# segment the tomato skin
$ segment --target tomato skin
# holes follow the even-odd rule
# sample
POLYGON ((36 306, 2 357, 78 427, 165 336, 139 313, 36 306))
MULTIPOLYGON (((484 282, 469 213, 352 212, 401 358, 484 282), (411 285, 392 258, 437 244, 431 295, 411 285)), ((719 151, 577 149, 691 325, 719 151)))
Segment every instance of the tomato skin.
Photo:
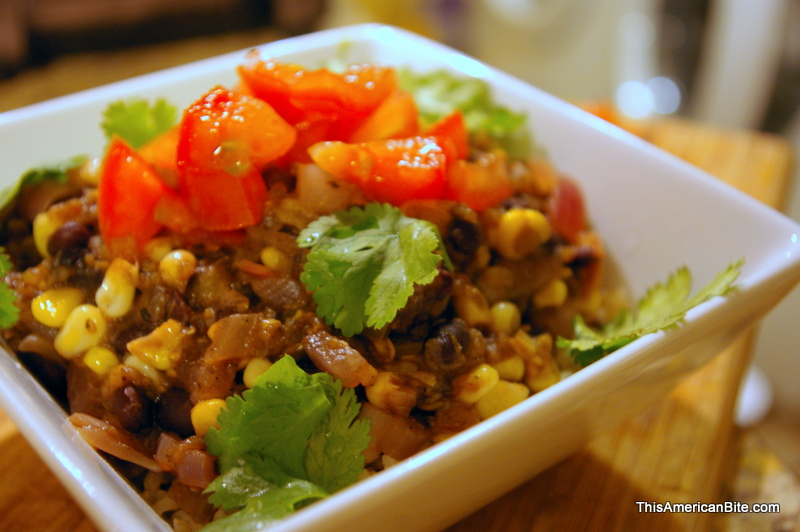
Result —
POLYGON ((218 87, 213 89, 188 108, 185 112, 181 123, 177 149, 179 171, 189 166, 206 170, 219 170, 235 174, 244 172, 251 164, 261 168, 281 157, 292 147, 296 138, 296 130, 279 116, 275 110, 263 101, 240 93, 218 87))
POLYGON ((513 186, 507 174, 504 157, 488 156, 478 162, 472 162, 460 159, 451 164, 447 176, 447 187, 443 198, 464 203, 474 210, 480 211, 497 204, 509 197, 513 192, 513 186))
POLYGON ((156 137, 140 147, 137 151, 159 174, 170 186, 178 187, 177 174, 177 146, 180 132, 180 128, 176 126, 156 137))
POLYGON ((293 125, 302 119, 302 111, 291 102, 291 84, 295 76, 304 70, 301 66, 297 65, 280 63, 275 61, 263 61, 257 51, 251 51, 247 55, 244 63, 236 69, 244 85, 252 95, 269 103, 282 118, 293 125))
MULTIPOLYGON (((306 163, 311 160, 306 150, 311 146, 322 141, 351 141, 350 136, 394 93, 399 90, 395 71, 391 68, 363 64, 350 66, 342 73, 332 72, 326 69, 308 70, 298 65, 281 63, 273 60, 263 60, 257 52, 251 52, 238 70, 245 92, 270 104, 282 118, 297 128, 297 142, 284 158, 283 163, 299 162, 306 163)), ((403 135, 407 136, 418 132, 405 129, 403 135)))
POLYGON ((163 196, 174 192, 162 180, 152 167, 122 139, 115 137, 111 141, 104 160, 98 187, 98 222, 102 238, 114 255, 129 254, 131 240, 138 250, 162 229, 163 225, 155 220, 154 213, 156 206, 163 196))
POLYGON ((309 149, 312 160, 323 169, 336 177, 359 185, 369 199, 399 206, 408 201, 419 199, 438 199, 444 195, 448 158, 447 149, 440 144, 436 138, 420 136, 402 139, 391 139, 354 144, 335 141, 318 143, 309 149))
POLYGON ((210 231, 233 230, 257 223, 263 215, 267 192, 260 170, 288 152, 296 141, 296 131, 267 104, 261 100, 221 88, 215 88, 186 110, 182 119, 177 147, 177 160, 179 188, 201 228, 210 231))
POLYGON ((554 231, 562 236, 569 242, 573 244, 579 242, 580 234, 588 228, 588 224, 582 192, 578 184, 571 179, 561 176, 552 196, 549 208, 549 216, 551 225, 554 231))
POLYGON ((358 127, 349 137, 348 142, 359 143, 374 140, 383 140, 393 138, 404 138, 419 135, 419 113, 412 94, 406 91, 396 90, 383 101, 358 127))
POLYGON ((469 138, 463 114, 458 108, 456 110, 438 120, 425 131, 425 135, 447 138, 452 141, 456 151, 456 157, 460 159, 466 159, 469 155, 469 138))
POLYGON ((290 86, 290 101, 308 117, 317 117, 362 119, 374 111, 397 87, 397 80, 393 69, 370 65, 351 65, 341 74, 334 73, 324 68, 312 71, 306 71, 296 76, 290 86))

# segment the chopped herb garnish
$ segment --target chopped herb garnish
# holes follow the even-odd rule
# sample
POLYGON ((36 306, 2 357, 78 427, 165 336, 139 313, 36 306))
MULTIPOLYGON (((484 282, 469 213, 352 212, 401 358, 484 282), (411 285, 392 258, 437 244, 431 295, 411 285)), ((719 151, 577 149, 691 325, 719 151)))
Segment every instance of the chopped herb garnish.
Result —
POLYGON ((13 326, 19 318, 19 308, 15 305, 16 298, 16 294, 2 279, 12 268, 11 261, 5 252, 4 248, 0 247, 0 328, 9 328, 13 326))
POLYGON ((637 305, 635 312, 625 310, 599 331, 591 329, 580 316, 574 322, 575 339, 558 338, 557 346, 565 348, 578 364, 585 367, 608 354, 647 334, 676 327, 681 323, 687 312, 696 306, 714 297, 728 295, 737 289, 733 284, 739 275, 743 260, 738 260, 719 273, 715 279, 691 297, 692 275, 687 267, 682 267, 672 274, 664 284, 657 284, 649 289, 637 305))
POLYGON ((369 443, 369 422, 357 419, 360 409, 353 389, 343 389, 341 381, 326 373, 308 374, 299 368, 291 356, 284 356, 257 379, 253 387, 241 395, 229 397, 219 416, 220 429, 210 429, 205 438, 209 452, 218 457, 221 475, 209 485, 210 503, 229 511, 240 510, 208 525, 204 531, 251 530, 281 518, 297 509, 354 483, 364 467, 364 451, 369 443))
POLYGON ((378 329, 392 321, 400 309, 404 308, 413 292, 415 284, 424 285, 431 283, 437 277, 440 260, 451 266, 437 228, 430 222, 404 216, 401 210, 387 204, 371 203, 362 208, 356 207, 317 219, 301 232, 297 240, 300 246, 311 248, 300 279, 313 294, 317 305, 317 313, 347 336, 358 334, 366 327, 378 329))
POLYGON ((158 99, 152 104, 146 100, 133 98, 129 100, 113 102, 106 108, 101 125, 108 139, 115 135, 119 136, 135 149, 140 147, 160 134, 165 132, 176 124, 178 116, 178 110, 164 98, 158 99))

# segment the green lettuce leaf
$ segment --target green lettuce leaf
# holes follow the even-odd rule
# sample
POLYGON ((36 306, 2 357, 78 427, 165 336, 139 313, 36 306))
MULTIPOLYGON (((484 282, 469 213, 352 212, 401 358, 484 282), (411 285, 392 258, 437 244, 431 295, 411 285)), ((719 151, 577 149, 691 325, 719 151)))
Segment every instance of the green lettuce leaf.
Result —
POLYGON ((506 107, 494 103, 487 83, 482 79, 458 76, 444 70, 436 70, 425 73, 417 73, 410 69, 400 69, 397 75, 402 88, 412 93, 424 124, 431 124, 457 109, 462 111, 472 144, 485 149, 502 148, 513 158, 526 158, 532 154, 533 145, 527 125, 527 118, 525 114, 512 111, 506 107))

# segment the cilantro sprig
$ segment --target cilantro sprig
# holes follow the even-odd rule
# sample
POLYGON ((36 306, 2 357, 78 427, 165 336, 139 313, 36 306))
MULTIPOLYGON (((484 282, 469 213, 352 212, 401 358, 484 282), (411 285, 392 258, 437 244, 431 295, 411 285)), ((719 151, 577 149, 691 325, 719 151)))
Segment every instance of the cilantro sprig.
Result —
POLYGON ((122 100, 111 103, 104 112, 101 126, 108 139, 115 135, 119 136, 135 149, 140 147, 160 134, 165 132, 176 124, 178 116, 177 108, 163 98, 158 99, 152 103, 142 98, 133 98, 128 100, 122 100))
POLYGON ((575 339, 558 338, 557 345, 566 350, 580 366, 587 366, 608 354, 647 334, 676 327, 682 322, 687 312, 696 306, 714 297, 727 295, 736 290, 734 283, 740 273, 744 260, 738 260, 717 274, 716 278, 690 298, 693 279, 690 271, 685 265, 670 275, 666 283, 653 285, 638 302, 635 312, 624 311, 599 331, 589 327, 581 317, 577 317, 574 324, 575 339))
POLYGON ((8 256, 5 252, 4 248, 0 247, 0 328, 10 328, 15 324, 19 317, 20 309, 15 305, 16 297, 15 292, 2 280, 5 276, 12 268, 12 264, 8 256))
POLYGON ((204 532, 217 532, 253 530, 280 519, 302 507, 354 483, 364 466, 364 451, 369 443, 369 422, 357 419, 360 409, 353 389, 343 389, 341 381, 326 373, 308 374, 299 368, 291 356, 284 356, 257 380, 252 388, 241 395, 228 398, 219 416, 220 429, 210 429, 205 438, 209 452, 217 456, 221 474, 208 487, 210 503, 235 513, 206 525, 204 532))
POLYGON ((370 203, 363 208, 356 207, 317 219, 301 232, 297 240, 301 247, 311 248, 300 279, 313 294, 317 307, 317 313, 347 336, 360 333, 365 327, 380 328, 393 320, 399 310, 403 308, 413 293, 415 284, 424 285, 431 283, 438 274, 438 265, 443 259, 448 267, 452 267, 437 228, 430 222, 404 216, 401 210, 388 204, 370 203))

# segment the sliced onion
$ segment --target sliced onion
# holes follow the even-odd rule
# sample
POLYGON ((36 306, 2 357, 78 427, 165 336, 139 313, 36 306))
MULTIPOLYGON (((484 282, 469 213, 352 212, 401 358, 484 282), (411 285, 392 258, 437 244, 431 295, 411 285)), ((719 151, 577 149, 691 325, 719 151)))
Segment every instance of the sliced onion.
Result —
POLYGON ((159 472, 162 470, 154 460, 137 449, 138 445, 134 437, 107 422, 83 413, 74 413, 67 418, 87 443, 97 450, 102 451, 125 461, 133 463, 154 472, 159 472))
POLYGON ((338 180, 332 175, 315 164, 300 164, 297 168, 297 176, 296 187, 298 200, 303 207, 309 211, 321 214, 329 214, 347 207, 355 203, 361 203, 362 192, 357 186, 338 180))
POLYGON ((344 387, 352 388, 360 384, 366 386, 374 384, 378 374, 377 370, 355 349, 345 341, 335 337, 326 331, 319 331, 303 337, 302 344, 307 354, 317 368, 330 374, 342 380, 344 387))
POLYGON ((179 480, 186 486, 205 489, 216 476, 215 471, 215 462, 213 457, 207 452, 196 449, 191 449, 182 453, 176 467, 176 472, 179 480))

